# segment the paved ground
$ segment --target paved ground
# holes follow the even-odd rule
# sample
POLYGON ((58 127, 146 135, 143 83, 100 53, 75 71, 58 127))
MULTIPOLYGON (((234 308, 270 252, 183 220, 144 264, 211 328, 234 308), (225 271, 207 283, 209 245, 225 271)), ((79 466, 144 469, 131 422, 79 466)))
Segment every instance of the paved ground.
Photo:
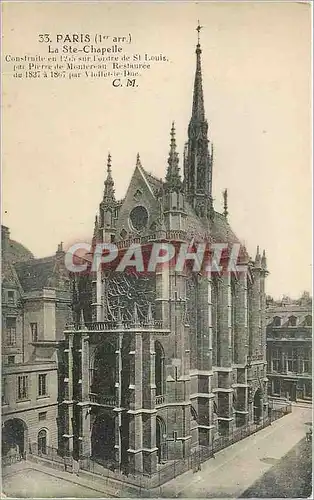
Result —
MULTIPOLYGON (((274 497, 283 486, 290 484, 289 497, 293 498, 291 491, 297 494, 293 497, 301 496, 300 492, 310 474, 308 470, 309 455, 303 442, 296 446, 300 441, 304 440, 306 429, 305 423, 311 420, 312 408, 308 406, 302 407, 294 406, 292 413, 280 419, 261 431, 217 453, 215 458, 202 464, 202 470, 194 474, 190 471, 176 478, 154 491, 155 496, 195 498, 240 498, 245 493, 247 497, 274 497)), ((86 498, 100 498, 117 496, 117 491, 110 490, 99 478, 91 477, 87 479, 30 462, 22 462, 9 467, 4 470, 2 481, 2 490, 7 497, 26 498, 63 498, 67 497, 86 498)))
POLYGON ((269 471, 265 473, 263 477, 255 483, 247 490, 242 495, 243 498, 306 498, 310 497, 312 489, 312 444, 306 442, 304 438, 286 455, 272 467, 269 471))
POLYGON ((306 428, 305 423, 311 421, 312 407, 308 405, 304 407, 294 406, 292 413, 276 421, 272 425, 245 439, 217 453, 215 458, 208 461, 202 465, 202 470, 194 474, 190 471, 168 482, 156 491, 156 496, 170 497, 201 498, 239 498, 245 491, 268 471, 298 443, 305 437, 306 428))
POLYGON ((2 491, 7 497, 22 498, 65 498, 69 497, 82 498, 101 498, 114 496, 109 493, 108 489, 99 487, 99 484, 81 478, 74 475, 49 468, 29 461, 24 462, 7 467, 4 471, 2 479, 2 491))
POLYGON ((39 497, 52 498, 68 497, 89 498, 102 497, 102 494, 91 489, 83 487, 68 481, 53 476, 44 472, 29 468, 24 469, 11 476, 4 478, 3 490, 6 496, 20 498, 41 498, 39 497))

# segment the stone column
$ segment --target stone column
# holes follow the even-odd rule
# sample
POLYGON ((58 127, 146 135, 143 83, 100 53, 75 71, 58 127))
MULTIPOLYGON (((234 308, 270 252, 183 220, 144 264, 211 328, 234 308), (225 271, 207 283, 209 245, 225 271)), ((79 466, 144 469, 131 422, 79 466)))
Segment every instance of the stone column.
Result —
POLYGON ((68 410, 68 420, 69 424, 68 433, 68 450, 71 455, 73 452, 73 419, 74 415, 73 406, 73 352, 74 336, 72 332, 68 336, 68 346, 69 350, 68 357, 68 393, 69 397, 68 410))
POLYGON ((251 315, 251 351, 252 355, 254 355, 261 352, 262 348, 261 337, 261 306, 260 301, 261 297, 260 280, 260 269, 253 268, 253 272, 254 280, 252 287, 251 315))
POLYGON ((142 352, 143 356, 142 360, 143 364, 143 401, 142 424, 142 428, 143 440, 142 444, 143 448, 143 470, 148 473, 156 472, 157 466, 156 428, 156 419, 155 398, 156 394, 155 373, 155 343, 153 335, 149 333, 145 333, 143 336, 142 352))
POLYGON ((83 333, 81 340, 81 369, 82 391, 82 404, 81 421, 82 453, 83 457, 89 457, 91 454, 91 439, 90 416, 89 393, 90 392, 89 369, 89 338, 88 334, 83 333))
POLYGON ((162 267, 158 265, 156 272, 156 300, 155 304, 156 310, 156 319, 161 320, 164 328, 169 327, 170 316, 169 307, 169 269, 166 265, 162 267))
POLYGON ((236 290, 235 319, 234 331, 235 333, 235 339, 236 355, 234 359, 236 364, 241 364, 245 365, 248 353, 248 317, 247 310, 248 306, 247 295, 247 274, 240 272, 239 276, 235 286, 236 290))
POLYGON ((138 331, 135 333, 134 344, 134 351, 132 351, 133 360, 131 358, 131 370, 132 378, 130 386, 133 392, 130 404, 130 410, 128 411, 129 417, 129 447, 128 452, 130 469, 139 472, 143 471, 142 440, 142 390, 143 371, 142 354, 142 332, 138 331))

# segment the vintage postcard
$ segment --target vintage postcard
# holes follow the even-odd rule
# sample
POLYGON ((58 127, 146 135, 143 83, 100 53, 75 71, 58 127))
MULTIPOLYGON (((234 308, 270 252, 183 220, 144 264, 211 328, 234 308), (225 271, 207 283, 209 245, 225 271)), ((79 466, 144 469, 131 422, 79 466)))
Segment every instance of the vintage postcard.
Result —
POLYGON ((2 343, 2 493, 4 497, 33 498, 173 497, 195 498, 309 498, 312 490, 312 311, 311 36, 312 2, 6 2, 2 2, 2 343))

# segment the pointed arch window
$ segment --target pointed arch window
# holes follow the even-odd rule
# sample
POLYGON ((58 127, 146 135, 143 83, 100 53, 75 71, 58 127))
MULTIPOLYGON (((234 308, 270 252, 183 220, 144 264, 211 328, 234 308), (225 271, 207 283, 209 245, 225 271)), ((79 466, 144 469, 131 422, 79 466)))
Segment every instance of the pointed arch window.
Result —
POLYGON ((160 342, 156 341, 155 342, 155 378, 156 392, 156 396, 160 396, 164 395, 165 391, 165 357, 163 348, 160 342))
POLYGON ((44 429, 43 429, 39 431, 38 436, 38 453, 41 454, 47 454, 47 431, 44 429))

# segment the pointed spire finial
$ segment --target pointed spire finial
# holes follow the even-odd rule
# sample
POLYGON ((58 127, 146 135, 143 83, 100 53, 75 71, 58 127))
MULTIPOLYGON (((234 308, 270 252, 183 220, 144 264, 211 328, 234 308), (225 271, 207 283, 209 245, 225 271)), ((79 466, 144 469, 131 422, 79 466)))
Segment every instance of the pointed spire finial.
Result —
POLYGON ((142 167, 140 158, 140 154, 138 153, 137 152, 136 162, 136 166, 138 167, 142 167))
POLYGON ((170 134, 171 138, 170 143, 170 148, 168 160, 168 164, 166 176, 166 191, 179 191, 183 188, 180 176, 179 163, 179 158, 176 149, 175 125, 173 121, 170 134))
POLYGON ((198 25, 196 29, 197 33, 197 37, 198 45, 200 45, 200 32, 203 27, 203 26, 200 25, 200 21, 198 19, 198 25))
POLYGON ((147 324, 149 325, 153 325, 154 321, 153 322, 152 306, 151 302, 150 301, 148 307, 147 320, 147 324))
POLYGON ((228 191, 226 188, 223 192, 224 208, 224 209, 223 213, 226 218, 227 218, 228 214, 228 191))
POLYGON ((139 324, 139 319, 137 305, 135 301, 134 303, 134 307, 133 318, 133 322, 135 326, 139 324))
POLYGON ((261 260, 261 266, 263 270, 267 271, 267 264, 266 253, 264 249, 263 252, 261 260))
POLYGON ((95 241, 96 244, 97 237, 98 239, 99 231, 98 216, 97 214, 95 215, 94 230, 93 238, 95 241))
POLYGON ((85 329, 86 328, 84 316, 84 311, 82 307, 80 317, 80 326, 83 328, 81 329, 85 329))
POLYGON ((120 303, 118 303, 117 314, 117 322, 120 327, 122 324, 122 316, 120 303))
POLYGON ((111 156, 110 152, 108 152, 107 165, 107 170, 108 174, 111 173, 111 156))
POLYGON ((107 175, 106 179, 104 183, 105 184, 104 195, 104 199, 106 199, 106 201, 110 201, 109 200, 113 201, 115 200, 114 191, 114 183, 112 175, 111 159, 111 155, 112 154, 108 153, 107 162, 107 175))
POLYGON ((259 245, 257 245, 257 248, 255 260, 255 267, 260 267, 261 265, 261 257, 260 252, 259 245))

